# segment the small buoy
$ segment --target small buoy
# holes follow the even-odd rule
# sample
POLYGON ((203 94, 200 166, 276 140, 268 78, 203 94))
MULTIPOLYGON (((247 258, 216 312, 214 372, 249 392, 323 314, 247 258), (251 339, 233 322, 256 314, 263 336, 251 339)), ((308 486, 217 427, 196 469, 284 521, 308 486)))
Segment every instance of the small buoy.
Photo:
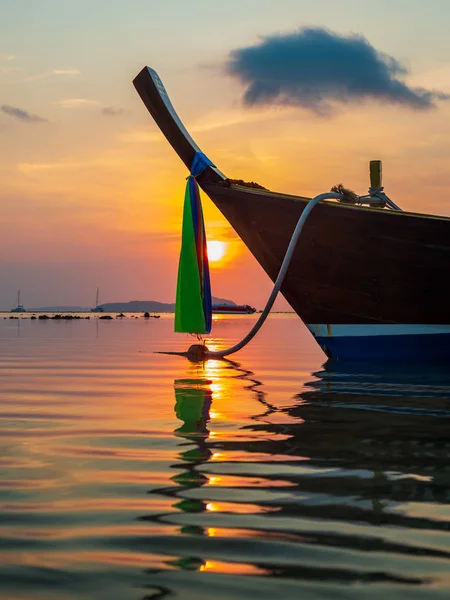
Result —
POLYGON ((186 355, 190 360, 199 361, 206 360, 209 353, 209 350, 206 345, 202 344, 193 344, 187 349, 186 355))
POLYGON ((213 353, 209 350, 207 346, 203 344, 194 344, 189 347, 187 351, 183 352, 165 351, 159 351, 155 352, 156 354, 173 355, 186 357, 190 361, 195 363, 200 362, 204 362, 210 358, 216 358, 213 353))

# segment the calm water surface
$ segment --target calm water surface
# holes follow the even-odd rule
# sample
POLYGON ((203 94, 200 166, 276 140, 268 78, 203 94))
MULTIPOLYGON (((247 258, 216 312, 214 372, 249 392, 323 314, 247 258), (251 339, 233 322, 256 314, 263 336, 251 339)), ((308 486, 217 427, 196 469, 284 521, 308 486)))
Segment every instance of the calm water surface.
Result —
MULTIPOLYGON (((336 366, 324 364, 324 357, 295 315, 273 315, 253 343, 236 356, 236 362, 218 360, 196 365, 181 357, 155 354, 154 350, 186 350, 192 339, 172 333, 172 318, 72 321, 0 320, 0 597, 10 600, 39 599, 124 599, 177 598, 183 599, 366 598, 450 598, 450 375, 445 368, 378 368, 373 365, 336 366)), ((244 336, 256 316, 223 317, 215 323, 213 345, 226 347, 244 336)))

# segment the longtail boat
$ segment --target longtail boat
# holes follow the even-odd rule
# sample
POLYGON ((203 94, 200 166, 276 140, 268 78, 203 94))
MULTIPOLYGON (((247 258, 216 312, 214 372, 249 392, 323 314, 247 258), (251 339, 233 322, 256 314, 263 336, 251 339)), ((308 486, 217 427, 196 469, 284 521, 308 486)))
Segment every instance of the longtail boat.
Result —
MULTIPOLYGON (((374 202, 367 205, 356 203, 325 200, 313 209, 300 238, 281 289, 282 294, 308 328, 327 356, 334 359, 450 361, 450 301, 446 282, 449 275, 450 255, 450 218, 390 209, 374 197, 374 202)), ((275 281, 297 222, 311 198, 269 191, 261 186, 227 178, 216 166, 208 166, 197 178, 198 184, 218 208, 271 279, 275 281)), ((157 73, 149 67, 145 67, 132 82, 155 122, 186 166, 190 170, 194 157, 200 150, 179 118, 157 73)))
POLYGON ((246 314, 252 314, 256 312, 255 308, 248 305, 241 305, 219 304, 212 304, 212 314, 229 314, 233 315, 246 314))

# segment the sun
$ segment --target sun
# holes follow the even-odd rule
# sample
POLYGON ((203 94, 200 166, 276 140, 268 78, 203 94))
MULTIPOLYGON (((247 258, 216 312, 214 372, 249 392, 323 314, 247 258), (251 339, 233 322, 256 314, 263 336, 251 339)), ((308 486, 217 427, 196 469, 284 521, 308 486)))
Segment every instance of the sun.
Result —
POLYGON ((207 246, 208 256, 209 262, 216 262, 220 260, 225 254, 226 250, 226 243, 219 241, 208 241, 207 246))

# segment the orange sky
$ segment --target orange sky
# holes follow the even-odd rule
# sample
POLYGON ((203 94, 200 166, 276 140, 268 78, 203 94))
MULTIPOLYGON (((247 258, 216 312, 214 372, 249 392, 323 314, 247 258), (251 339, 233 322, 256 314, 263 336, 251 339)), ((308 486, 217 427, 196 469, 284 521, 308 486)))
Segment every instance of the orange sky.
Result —
MULTIPOLYGON (((94 304, 96 286, 100 287, 100 302, 151 299, 166 302, 174 302, 181 219, 186 170, 159 132, 132 86, 132 79, 146 63, 158 70, 175 106, 197 143, 227 176, 256 181, 273 190, 313 196, 340 182, 362 194, 368 190, 368 160, 382 158, 386 192, 404 209, 450 215, 450 201, 446 193, 450 179, 450 103, 441 103, 436 110, 419 113, 401 108, 369 104, 342 107, 333 118, 319 118, 298 108, 248 109, 241 104, 242 88, 217 69, 233 48, 256 43, 258 36, 312 23, 345 33, 353 30, 366 36, 374 46, 406 63, 411 70, 409 84, 450 91, 449 41, 439 15, 449 15, 448 4, 437 1, 431 8, 419 0, 407 3, 412 9, 409 27, 405 26, 401 0, 392 8, 388 2, 358 12, 359 2, 349 0, 338 4, 325 0, 314 3, 286 0, 284 12, 274 8, 278 3, 248 0, 228 4, 224 15, 223 3, 199 1, 189 5, 173 0, 161 3, 118 0, 106 3, 44 1, 39 2, 7 2, 5 18, 0 25, 0 105, 25 110, 30 119, 21 119, 0 111, 0 254, 0 309, 11 309, 19 287, 25 306, 94 304), (382 12, 385 17, 383 28, 373 19, 382 12), (419 48, 414 23, 422 28, 419 48)), ((272 284, 209 200, 203 197, 208 239, 228 241, 226 257, 212 266, 213 295, 262 308, 272 284)), ((277 308, 288 306, 282 299, 277 308)))

